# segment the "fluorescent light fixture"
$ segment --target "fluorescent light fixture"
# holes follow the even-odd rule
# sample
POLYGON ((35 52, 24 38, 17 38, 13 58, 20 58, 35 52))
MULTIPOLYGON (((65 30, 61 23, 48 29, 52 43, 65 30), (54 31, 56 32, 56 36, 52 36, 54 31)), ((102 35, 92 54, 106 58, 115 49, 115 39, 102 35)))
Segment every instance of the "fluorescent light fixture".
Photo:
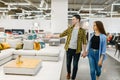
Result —
POLYGON ((115 11, 114 12, 108 11, 99 11, 99 13, 108 13, 117 14, 119 12, 115 11))
POLYGON ((45 1, 43 0, 41 0, 40 8, 41 7, 43 7, 45 1))
MULTIPOLYGON (((1 10, 5 10, 8 9, 8 7, 0 7, 1 10)), ((18 9, 14 7, 15 8, 10 8, 11 9, 18 9)))
POLYGON ((16 13, 16 15, 31 15, 31 13, 16 13))
POLYGON ((120 13, 115 13, 117 14, 111 14, 114 15, 120 15, 120 13))
POLYGON ((82 16, 82 15, 86 15, 84 16, 89 15, 93 16, 95 14, 78 14, 82 16))
POLYGON ((46 8, 48 9, 44 8, 38 8, 36 9, 43 10, 51 10, 51 8, 46 8))
POLYGON ((27 13, 27 12, 30 13, 28 12, 33 12, 42 13, 44 11, 24 11, 27 13))
POLYGON ((6 4, 6 2, 1 0, 0 1, 1 2, 3 3, 6 4))
POLYGON ((104 10, 104 8, 83 8, 80 10, 104 10))
POLYGON ((27 3, 7 3, 4 5, 16 5, 25 6, 23 5, 27 6, 28 5, 29 6, 31 4, 27 3))
POLYGON ((1 11, 0 9, 0 12, 9 12, 5 10, 6 11, 1 11))
POLYGON ((78 11, 68 11, 68 13, 78 13, 78 11))
POLYGON ((44 8, 48 9, 48 4, 46 2, 46 7, 44 8))
POLYGON ((115 4, 111 4, 114 5, 120 5, 120 3, 113 3, 115 4))

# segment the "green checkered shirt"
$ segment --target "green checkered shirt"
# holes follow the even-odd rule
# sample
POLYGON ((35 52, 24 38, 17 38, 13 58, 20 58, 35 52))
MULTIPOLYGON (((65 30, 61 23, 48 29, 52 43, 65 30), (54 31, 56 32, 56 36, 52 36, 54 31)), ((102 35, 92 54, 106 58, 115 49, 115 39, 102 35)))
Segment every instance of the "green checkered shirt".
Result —
MULTIPOLYGON (((86 44, 86 39, 85 30, 81 28, 80 28, 78 32, 77 46, 76 53, 80 53, 82 50, 82 44, 86 44)), ((74 26, 71 27, 67 27, 69 28, 67 29, 62 33, 61 32, 60 37, 62 37, 67 36, 67 40, 65 44, 65 47, 64 47, 67 52, 68 50, 71 38, 72 33, 74 26)))

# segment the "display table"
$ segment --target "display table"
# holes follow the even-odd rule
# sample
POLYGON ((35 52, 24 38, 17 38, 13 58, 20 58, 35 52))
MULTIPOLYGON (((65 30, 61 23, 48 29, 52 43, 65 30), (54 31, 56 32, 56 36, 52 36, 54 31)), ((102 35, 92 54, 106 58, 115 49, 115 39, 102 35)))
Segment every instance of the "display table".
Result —
POLYGON ((5 65, 3 68, 4 69, 4 73, 7 74, 22 74, 31 75, 35 75, 39 70, 41 66, 41 60, 37 59, 25 58, 22 59, 23 62, 18 64, 17 65, 16 60, 13 60, 9 62, 6 64, 5 65))

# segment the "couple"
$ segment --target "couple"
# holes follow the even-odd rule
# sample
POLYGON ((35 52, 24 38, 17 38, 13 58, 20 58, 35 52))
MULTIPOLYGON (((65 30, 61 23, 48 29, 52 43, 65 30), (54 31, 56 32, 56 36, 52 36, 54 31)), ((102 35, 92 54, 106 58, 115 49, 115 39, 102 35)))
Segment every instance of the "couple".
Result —
POLYGON ((87 55, 88 56, 90 68, 91 80, 99 80, 99 76, 101 75, 101 69, 103 62, 104 58, 105 60, 106 44, 106 33, 104 29, 104 27, 102 23, 103 22, 97 21, 95 21, 93 27, 94 32, 90 38, 90 41, 88 42, 87 49, 86 48, 86 37, 85 30, 80 27, 80 23, 81 17, 78 15, 73 15, 72 20, 72 25, 74 26, 68 27, 69 28, 64 31, 64 32, 59 35, 53 35, 53 37, 62 37, 67 36, 67 40, 65 45, 66 55, 67 72, 67 79, 75 80, 78 68, 78 64, 81 52, 82 51, 83 51, 82 56, 84 59, 87 55), (73 69, 71 74, 71 64, 73 58, 73 69), (82 47, 82 43, 83 45, 83 50, 82 47))

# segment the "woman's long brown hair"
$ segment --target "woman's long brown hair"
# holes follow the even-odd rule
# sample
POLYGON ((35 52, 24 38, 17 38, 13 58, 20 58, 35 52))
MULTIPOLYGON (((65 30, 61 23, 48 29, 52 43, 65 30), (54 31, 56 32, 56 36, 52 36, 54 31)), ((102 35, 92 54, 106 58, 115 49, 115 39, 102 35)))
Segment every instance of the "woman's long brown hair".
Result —
POLYGON ((105 34, 106 36, 106 31, 105 31, 103 23, 100 21, 95 21, 97 27, 100 33, 105 34))

